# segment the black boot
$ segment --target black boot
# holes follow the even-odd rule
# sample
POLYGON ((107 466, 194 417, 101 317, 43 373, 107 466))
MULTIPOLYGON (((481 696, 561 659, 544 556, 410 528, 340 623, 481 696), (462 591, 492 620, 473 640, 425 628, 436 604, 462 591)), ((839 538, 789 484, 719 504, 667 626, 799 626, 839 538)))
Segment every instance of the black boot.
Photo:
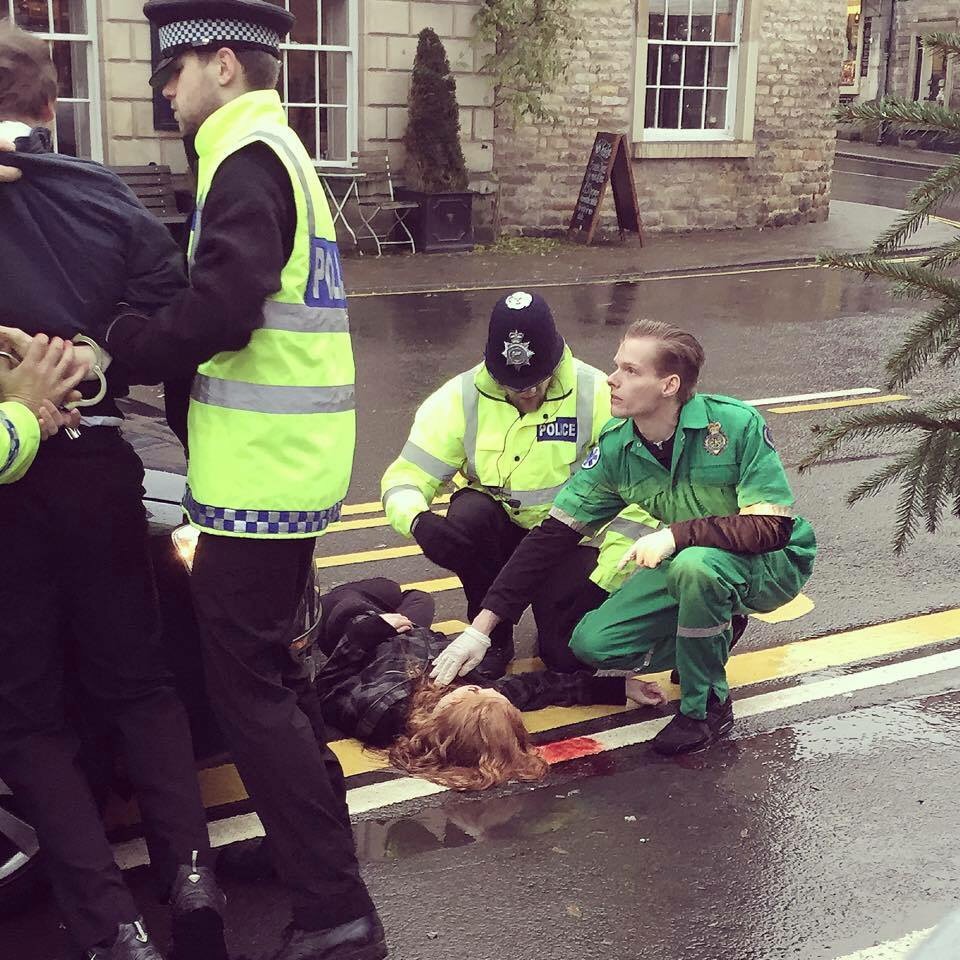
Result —
POLYGON ((292 925, 287 928, 284 944, 273 960, 386 960, 387 951, 382 924, 376 912, 353 921, 331 928, 313 931, 305 930, 292 925))
POLYGON ((108 947, 93 947, 86 954, 86 960, 164 960, 154 941, 147 932, 142 920, 138 918, 134 922, 119 924, 117 939, 108 947))
POLYGON ((711 689, 708 697, 705 717, 702 721, 679 712, 671 721, 654 739, 652 743, 654 750, 665 756, 671 756, 705 748, 732 730, 734 719, 732 704, 730 697, 722 704, 711 689))
POLYGON ((486 653, 478 666, 473 669, 464 679, 469 682, 490 683, 503 677, 506 673, 508 667, 514 656, 514 644, 512 638, 507 643, 494 643, 486 653))
POLYGON ((223 930, 223 915, 227 899, 218 885, 211 868, 196 866, 196 852, 192 864, 181 866, 176 875, 171 894, 173 957, 177 960, 224 960, 228 959, 223 930))
MULTIPOLYGON (((745 615, 734 615, 731 619, 732 636, 729 650, 732 651, 735 646, 745 631, 748 624, 748 617, 745 615)), ((678 685, 680 681, 678 670, 675 668, 671 671, 670 678, 670 682, 678 685)))

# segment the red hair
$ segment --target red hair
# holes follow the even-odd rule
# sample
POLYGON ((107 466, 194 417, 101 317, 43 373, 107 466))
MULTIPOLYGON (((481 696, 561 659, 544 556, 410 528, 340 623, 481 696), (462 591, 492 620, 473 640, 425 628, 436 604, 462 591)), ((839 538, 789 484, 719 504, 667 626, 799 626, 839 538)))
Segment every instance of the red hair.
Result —
POLYGON ((470 698, 454 701, 437 711, 438 702, 450 691, 424 678, 414 691, 405 730, 386 751, 390 763, 397 768, 455 790, 481 790, 513 780, 540 781, 546 774, 549 766, 531 741, 518 709, 506 701, 485 698, 479 702, 470 698))

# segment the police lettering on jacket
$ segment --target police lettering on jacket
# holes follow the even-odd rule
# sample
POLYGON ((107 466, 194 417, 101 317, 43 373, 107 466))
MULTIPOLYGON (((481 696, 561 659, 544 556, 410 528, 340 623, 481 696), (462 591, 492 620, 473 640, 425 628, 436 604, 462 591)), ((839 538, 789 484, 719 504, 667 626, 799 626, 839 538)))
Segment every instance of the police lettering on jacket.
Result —
POLYGON ((537 441, 560 441, 577 442, 577 419, 573 417, 560 417, 552 421, 537 425, 537 441))

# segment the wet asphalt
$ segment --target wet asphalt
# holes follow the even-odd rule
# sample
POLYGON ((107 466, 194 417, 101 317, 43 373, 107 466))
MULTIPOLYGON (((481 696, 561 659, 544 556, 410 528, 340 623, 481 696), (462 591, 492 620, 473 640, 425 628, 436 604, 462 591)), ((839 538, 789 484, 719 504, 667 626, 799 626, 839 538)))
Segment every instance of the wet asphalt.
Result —
MULTIPOLYGON (((960 767, 960 670, 946 670, 796 706, 771 706, 738 721, 731 739, 693 757, 671 761, 655 758, 644 743, 558 765, 541 786, 510 786, 483 796, 443 795, 361 814, 356 823, 358 849, 397 960, 516 958, 647 960, 834 960, 937 923, 958 901, 960 839, 955 800, 960 767)), ((708 358, 701 389, 752 399, 869 387, 908 394, 917 403, 950 394, 954 376, 936 369, 899 391, 885 389, 883 359, 911 323, 912 311, 891 301, 884 287, 847 274, 794 269, 636 283, 611 283, 544 289, 562 332, 579 358, 606 369, 627 323, 642 316, 676 321, 702 339, 708 358)), ((956 546, 960 523, 950 519, 938 535, 921 534, 907 556, 895 558, 890 549, 895 492, 850 509, 845 492, 902 450, 903 441, 862 441, 802 477, 794 469, 824 425, 844 411, 766 414, 798 495, 798 511, 811 519, 821 544, 817 569, 806 590, 815 608, 799 620, 773 625, 753 622, 742 644, 748 651, 958 605, 956 546)), ((358 370, 360 443, 349 503, 377 500, 380 474, 401 447, 413 412, 429 388, 479 361, 489 310, 499 293, 483 292, 357 298, 350 307, 358 370)), ((265 957, 286 920, 283 892, 272 880, 248 884, 228 880, 231 946, 239 956, 265 957)), ((61 949, 53 908, 40 901, 26 914, 0 921, 0 958, 50 960, 61 949)), ((445 575, 419 556, 377 564, 354 564, 330 569, 330 583, 378 573, 406 582, 445 575)), ((903 185, 850 177, 840 166, 838 198, 894 205, 903 185)), ((329 536, 323 552, 343 554, 401 543, 383 527, 329 536)), ((150 902, 143 868, 127 874, 155 931, 165 937, 165 913, 150 902)), ((141 451, 160 465, 173 457, 156 426, 141 451)), ((451 590, 438 595, 438 619, 463 617, 462 601, 451 590)), ((742 704, 795 684, 763 681, 736 693, 742 704)), ((859 667, 818 671, 799 680, 800 686, 856 672, 859 667)), ((926 650, 873 660, 868 667, 930 654, 926 650)), ((950 640, 933 648, 936 654, 959 646, 950 640)))

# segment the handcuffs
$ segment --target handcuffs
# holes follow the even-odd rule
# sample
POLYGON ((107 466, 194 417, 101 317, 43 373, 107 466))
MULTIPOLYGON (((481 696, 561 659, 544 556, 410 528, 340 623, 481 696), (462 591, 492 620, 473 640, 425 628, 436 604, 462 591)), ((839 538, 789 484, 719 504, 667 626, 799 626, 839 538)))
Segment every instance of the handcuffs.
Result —
MULTIPOLYGON (((70 401, 64 404, 62 409, 68 411, 78 408, 92 406, 101 402, 106 394, 107 384, 103 368, 104 364, 104 351, 94 340, 83 334, 77 334, 72 339, 73 344, 90 346, 94 353, 95 359, 91 371, 99 382, 99 389, 93 397, 70 401)), ((22 362, 22 358, 10 351, 0 350, 0 357, 10 362, 12 367, 16 367, 22 362)), ((71 439, 79 438, 79 431, 73 427, 68 427, 64 430, 71 439)))

